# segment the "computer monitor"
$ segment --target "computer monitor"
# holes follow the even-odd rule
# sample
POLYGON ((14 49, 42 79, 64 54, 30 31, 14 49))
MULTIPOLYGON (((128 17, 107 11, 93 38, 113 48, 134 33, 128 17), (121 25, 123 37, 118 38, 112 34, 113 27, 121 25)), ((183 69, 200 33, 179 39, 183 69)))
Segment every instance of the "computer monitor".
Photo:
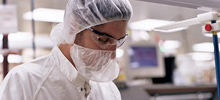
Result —
POLYGON ((127 61, 126 66, 127 66, 126 70, 127 68, 126 74, 129 79, 142 78, 150 78, 161 77, 165 76, 165 72, 164 63, 163 57, 161 51, 160 51, 158 46, 156 43, 144 41, 141 41, 136 43, 131 44, 127 44, 126 52, 125 54, 125 58, 127 61))
POLYGON ((154 46, 132 46, 128 49, 128 53, 130 57, 130 62, 129 64, 130 68, 151 68, 149 67, 153 68, 157 67, 159 62, 158 62, 157 58, 157 54, 156 47, 154 46))

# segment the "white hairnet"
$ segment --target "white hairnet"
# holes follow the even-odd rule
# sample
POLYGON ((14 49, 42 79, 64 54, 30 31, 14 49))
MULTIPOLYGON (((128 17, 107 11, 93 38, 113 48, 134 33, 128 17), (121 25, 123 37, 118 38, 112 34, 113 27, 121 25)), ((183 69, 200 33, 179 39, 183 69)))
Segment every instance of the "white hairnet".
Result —
POLYGON ((51 39, 53 40, 55 44, 65 44, 65 43, 69 44, 73 44, 75 39, 76 34, 87 28, 98 25, 118 20, 130 20, 130 19, 132 15, 132 8, 128 0, 69 0, 67 5, 66 8, 64 18, 64 22, 57 25, 53 28, 50 34, 51 39))

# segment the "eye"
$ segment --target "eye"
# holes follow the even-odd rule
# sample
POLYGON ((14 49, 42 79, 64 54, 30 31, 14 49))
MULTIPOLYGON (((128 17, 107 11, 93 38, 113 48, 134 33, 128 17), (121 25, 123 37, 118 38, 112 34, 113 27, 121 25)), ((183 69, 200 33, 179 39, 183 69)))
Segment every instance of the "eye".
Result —
POLYGON ((105 37, 100 37, 99 36, 98 41, 104 44, 108 43, 109 42, 109 38, 105 37))

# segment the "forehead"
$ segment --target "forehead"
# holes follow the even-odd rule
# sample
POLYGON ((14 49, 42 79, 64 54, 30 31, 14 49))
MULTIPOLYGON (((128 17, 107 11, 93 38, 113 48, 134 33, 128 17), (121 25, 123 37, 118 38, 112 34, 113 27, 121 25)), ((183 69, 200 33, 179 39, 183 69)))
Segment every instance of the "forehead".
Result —
POLYGON ((104 33, 105 33, 112 36, 117 39, 121 39, 120 38, 125 36, 126 34, 126 29, 128 21, 123 20, 121 21, 115 21, 107 23, 93 27, 98 31, 104 33))

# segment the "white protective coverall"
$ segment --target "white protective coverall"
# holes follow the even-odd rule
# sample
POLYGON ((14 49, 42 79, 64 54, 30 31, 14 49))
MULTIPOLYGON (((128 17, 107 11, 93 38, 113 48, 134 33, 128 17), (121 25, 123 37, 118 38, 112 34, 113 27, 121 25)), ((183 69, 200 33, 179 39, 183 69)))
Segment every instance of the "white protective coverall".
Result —
MULTIPOLYGON (((121 100, 120 94, 117 88, 112 81, 104 83, 87 80, 90 78, 84 76, 77 71, 73 65, 69 61, 62 53, 59 48, 55 46, 52 51, 48 56, 40 58, 28 63, 23 64, 12 69, 5 78, 0 87, 0 100, 121 100)), ((132 14, 132 8, 128 0, 69 0, 65 10, 64 21, 53 28, 50 34, 51 38, 56 45, 62 44, 74 44, 75 38, 78 33, 93 26, 99 25, 110 22, 120 20, 125 20, 130 21, 132 14)), ((79 67, 81 66, 76 66, 76 68, 79 67)))
POLYGON ((91 81, 88 80, 84 77, 79 74, 75 68, 66 58, 62 53, 56 45, 52 50, 52 51, 49 55, 35 60, 31 62, 23 64, 12 69, 5 78, 3 82, 0 86, 0 100, 121 100, 120 94, 117 88, 113 82, 109 82, 103 83, 91 81), (88 97, 86 92, 90 92, 88 97))

